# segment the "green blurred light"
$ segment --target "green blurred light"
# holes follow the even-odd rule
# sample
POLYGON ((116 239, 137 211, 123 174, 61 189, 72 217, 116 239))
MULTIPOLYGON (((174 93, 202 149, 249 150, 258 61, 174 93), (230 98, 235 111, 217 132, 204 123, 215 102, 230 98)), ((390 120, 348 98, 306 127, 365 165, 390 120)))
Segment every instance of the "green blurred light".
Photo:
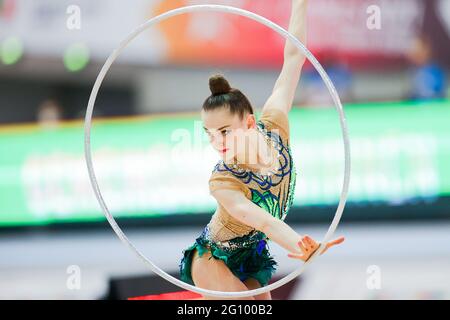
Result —
POLYGON ((77 43, 69 46, 66 50, 64 54, 64 64, 67 69, 72 72, 76 72, 81 70, 86 67, 88 63, 90 58, 89 54, 89 50, 85 44, 81 43, 77 43))
POLYGON ((23 44, 22 42, 19 38, 15 37, 7 37, 3 42, 0 49, 0 57, 2 61, 3 64, 7 65, 11 65, 17 63, 23 55, 23 44))

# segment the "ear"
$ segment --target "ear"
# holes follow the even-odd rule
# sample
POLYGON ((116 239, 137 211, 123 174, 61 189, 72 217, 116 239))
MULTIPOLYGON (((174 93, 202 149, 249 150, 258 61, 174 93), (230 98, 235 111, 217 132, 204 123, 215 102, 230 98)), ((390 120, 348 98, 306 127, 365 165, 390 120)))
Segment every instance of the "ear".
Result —
POLYGON ((252 128, 256 128, 256 120, 254 114, 252 114, 248 113, 246 117, 246 124, 248 129, 252 128))

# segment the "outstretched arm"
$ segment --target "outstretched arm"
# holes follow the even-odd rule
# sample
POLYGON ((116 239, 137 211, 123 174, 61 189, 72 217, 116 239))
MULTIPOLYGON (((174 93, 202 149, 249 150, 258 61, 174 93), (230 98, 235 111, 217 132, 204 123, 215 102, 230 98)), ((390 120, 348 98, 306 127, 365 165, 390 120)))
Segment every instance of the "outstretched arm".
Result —
MULTIPOLYGON (((295 92, 299 81, 302 68, 306 59, 302 52, 289 40, 287 38, 284 50, 284 63, 280 74, 276 82, 272 93, 263 107, 263 111, 269 108, 277 108, 288 114, 292 106, 295 95, 295 92)), ((306 47, 306 29, 307 7, 308 0, 292 0, 292 5, 291 14, 288 31, 301 41, 306 47)))
MULTIPOLYGON (((217 189, 212 194, 224 207, 232 216, 241 222, 254 228, 266 234, 272 240, 291 253, 290 257, 306 260, 318 247, 317 243, 314 244, 312 239, 306 236, 306 239, 298 234, 287 224, 283 221, 274 217, 269 213, 252 202, 240 191, 229 189, 217 189)), ((324 251, 330 247, 343 241, 343 237, 328 243, 324 251)))

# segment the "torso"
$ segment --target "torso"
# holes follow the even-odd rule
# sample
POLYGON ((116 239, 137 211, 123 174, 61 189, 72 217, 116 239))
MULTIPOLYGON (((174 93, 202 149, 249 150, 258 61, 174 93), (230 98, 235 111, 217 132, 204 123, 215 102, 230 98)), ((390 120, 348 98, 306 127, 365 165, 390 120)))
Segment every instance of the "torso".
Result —
MULTIPOLYGON (((271 127, 274 128, 273 123, 269 123, 259 119, 257 122, 257 128, 273 145, 278 150, 280 165, 277 171, 269 175, 259 174, 254 170, 244 169, 237 165, 228 165, 221 160, 215 165, 211 175, 211 179, 227 179, 238 185, 240 185, 247 198, 270 214, 279 219, 284 220, 292 205, 294 195, 296 179, 296 172, 289 143, 289 133, 271 130, 271 127)), ((220 242, 243 236, 257 231, 252 227, 244 224, 232 216, 218 202, 218 207, 208 225, 210 239, 216 242, 220 242)))

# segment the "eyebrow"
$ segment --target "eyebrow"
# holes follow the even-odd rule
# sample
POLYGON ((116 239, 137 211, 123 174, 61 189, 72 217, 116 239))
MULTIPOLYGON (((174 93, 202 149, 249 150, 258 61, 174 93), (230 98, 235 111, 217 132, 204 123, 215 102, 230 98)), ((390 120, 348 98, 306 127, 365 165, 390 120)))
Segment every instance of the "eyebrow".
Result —
MULTIPOLYGON (((226 125, 222 127, 217 129, 219 131, 225 128, 230 126, 231 125, 226 125)), ((205 129, 203 130, 209 131, 206 127, 202 127, 205 129)))

